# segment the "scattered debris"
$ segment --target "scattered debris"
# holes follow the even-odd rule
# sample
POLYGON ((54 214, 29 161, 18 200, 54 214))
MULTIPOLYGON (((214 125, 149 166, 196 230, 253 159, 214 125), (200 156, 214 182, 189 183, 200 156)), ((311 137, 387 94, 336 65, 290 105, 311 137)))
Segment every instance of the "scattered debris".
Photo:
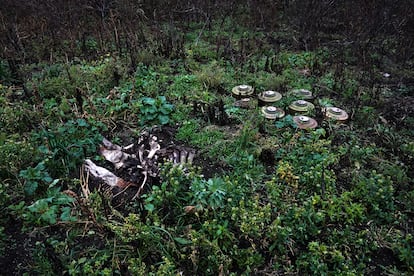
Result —
MULTIPOLYGON (((114 164, 115 168, 118 169, 125 166, 125 161, 129 158, 135 158, 135 156, 134 155, 130 155, 122 151, 123 149, 122 147, 113 144, 108 140, 105 137, 102 142, 103 144, 100 149, 100 154, 107 160, 114 164)), ((124 149, 128 149, 134 145, 130 145, 130 146, 124 148, 124 149)))
POLYGON ((154 183, 154 180, 159 179, 160 168, 160 164, 168 161, 174 163, 172 164, 182 166, 185 170, 185 164, 191 164, 194 160, 196 153, 194 149, 176 145, 171 140, 167 146, 156 135, 150 134, 150 131, 144 131, 138 138, 136 143, 123 147, 112 143, 108 139, 104 138, 100 147, 99 151, 102 156, 114 166, 114 172, 104 167, 97 165, 89 159, 85 160, 84 165, 84 169, 87 174, 104 183, 110 187, 123 189, 121 193, 132 186, 139 187, 133 198, 134 199, 139 197, 146 185, 154 183))

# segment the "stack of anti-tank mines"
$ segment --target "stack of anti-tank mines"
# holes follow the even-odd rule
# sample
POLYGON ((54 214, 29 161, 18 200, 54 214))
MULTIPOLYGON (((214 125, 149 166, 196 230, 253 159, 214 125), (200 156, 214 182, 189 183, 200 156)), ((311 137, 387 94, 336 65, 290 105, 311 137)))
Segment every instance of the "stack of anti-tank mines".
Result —
MULTIPOLYGON (((317 121, 313 118, 305 115, 312 112, 315 108, 314 104, 311 102, 314 100, 314 96, 311 91, 304 89, 295 89, 290 92, 291 95, 298 99, 292 102, 289 106, 289 114, 293 115, 293 120, 297 127, 301 129, 315 129, 318 125, 317 121)), ((275 120, 283 118, 286 113, 283 109, 277 106, 279 101, 283 98, 282 94, 276 91, 269 90, 260 93, 257 95, 258 105, 261 109, 261 113, 266 119, 275 120)), ((232 94, 237 100, 234 104, 234 106, 242 108, 255 108, 255 103, 253 99, 254 91, 254 87, 244 84, 236 86, 232 89, 232 94)), ((333 120, 339 122, 345 122, 348 118, 347 112, 337 107, 323 107, 322 111, 326 119, 333 120)))

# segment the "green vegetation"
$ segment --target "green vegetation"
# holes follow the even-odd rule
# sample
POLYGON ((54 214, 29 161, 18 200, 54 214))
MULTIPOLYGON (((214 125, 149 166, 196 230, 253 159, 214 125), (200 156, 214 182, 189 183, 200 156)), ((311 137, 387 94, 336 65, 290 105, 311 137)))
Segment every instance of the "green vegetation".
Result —
MULTIPOLYGON (((363 274, 410 275, 414 272, 414 194, 413 185, 414 127, 412 90, 413 58, 403 64, 367 64, 345 50, 322 45, 305 50, 285 41, 295 31, 282 24, 278 34, 239 23, 232 18, 211 20, 210 25, 182 23, 182 28, 160 23, 159 29, 141 28, 147 44, 143 49, 121 37, 117 44, 107 45, 93 36, 77 42, 73 59, 65 60, 63 53, 52 62, 46 62, 42 55, 47 40, 33 45, 35 59, 20 64, 23 83, 16 82, 17 77, 4 56, 0 61, 0 244, 0 261, 4 266, 8 259, 29 258, 12 267, 9 273, 49 275, 200 275, 359 275, 363 274), (197 152, 192 165, 173 166, 170 162, 161 162, 158 181, 147 186, 139 198, 132 201, 127 192, 114 195, 101 183, 90 185, 90 192, 85 194, 88 179, 82 170, 82 162, 87 158, 105 164, 98 152, 103 136, 120 145, 128 145, 154 125, 172 128, 174 143, 194 148, 197 152), (257 93, 266 90, 279 90, 284 96, 277 106, 286 109, 295 98, 288 91, 302 88, 312 90, 317 98, 313 102, 317 108, 308 114, 318 119, 319 127, 314 130, 303 130, 296 128, 291 115, 275 121, 264 120, 259 108, 243 109, 233 106, 232 87, 239 84, 253 85, 257 93), (351 118, 343 125, 326 119, 317 111, 326 106, 338 106, 349 112, 351 118), (385 69, 392 71, 399 84, 391 83, 383 74, 385 69), (226 117, 222 125, 213 120, 222 110, 226 117), (284 42, 275 47, 269 36, 284 42), (88 52, 93 58, 83 57, 88 52)), ((367 58, 371 62, 387 58, 378 49, 367 58)), ((391 36, 381 47, 389 51, 397 49, 391 36)))
POLYGON ((140 120, 143 125, 148 124, 146 125, 153 124, 159 124, 163 125, 167 124, 170 120, 169 116, 173 110, 173 105, 167 103, 165 96, 159 96, 155 99, 147 97, 142 98, 137 104, 139 110, 141 115, 140 120))

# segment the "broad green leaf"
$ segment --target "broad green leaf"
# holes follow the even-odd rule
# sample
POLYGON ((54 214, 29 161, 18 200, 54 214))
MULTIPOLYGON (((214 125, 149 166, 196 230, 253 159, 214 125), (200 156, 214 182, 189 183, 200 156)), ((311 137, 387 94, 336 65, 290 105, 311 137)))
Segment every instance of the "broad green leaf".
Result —
POLYGON ((146 97, 142 99, 142 102, 145 104, 150 105, 154 105, 156 102, 156 100, 152 98, 146 97))
POLYGON ((30 196, 34 195, 34 194, 36 191, 38 187, 38 182, 34 181, 27 181, 24 186, 24 191, 26 195, 30 196))
POLYGON ((157 114, 155 113, 151 114, 146 114, 144 118, 144 120, 150 121, 151 120, 155 119, 157 116, 157 114))
POLYGON ((63 221, 73 221, 75 219, 71 214, 71 208, 69 207, 63 207, 62 210, 62 214, 61 212, 60 219, 63 221))
POLYGON ((149 204, 145 204, 144 208, 148 211, 151 212, 153 212, 155 208, 156 207, 152 204, 150 202, 149 204))
POLYGON ((29 206, 28 207, 29 211, 36 213, 40 213, 45 212, 48 208, 49 207, 48 202, 42 199, 41 200, 37 200, 36 202, 29 206))
POLYGON ((158 99, 159 99, 161 103, 165 103, 166 101, 166 97, 164 96, 159 96, 158 99))
POLYGON ((166 104, 161 107, 159 109, 160 112, 166 115, 171 113, 171 112, 173 109, 173 105, 169 104, 166 104))
POLYGON ((169 121, 169 116, 165 115, 159 115, 158 117, 160 124, 165 125, 163 124, 167 124, 169 121))
POLYGON ((51 188, 55 186, 60 180, 61 179, 54 179, 50 185, 49 184, 49 188, 51 188))
POLYGON ((77 119, 77 122, 78 126, 83 127, 84 127, 88 126, 88 122, 87 124, 86 120, 82 119, 77 119))
POLYGON ((87 258, 85 257, 80 258, 77 262, 79 263, 77 264, 82 264, 86 262, 87 260, 87 258))
POLYGON ((175 237, 174 240, 178 243, 182 245, 187 245, 192 244, 192 241, 190 240, 179 237, 175 237))
POLYGON ((144 106, 140 109, 141 113, 142 113, 146 115, 147 114, 151 114, 156 112, 158 110, 153 106, 144 106))
POLYGON ((59 197, 55 198, 55 203, 59 205, 66 205, 71 203, 74 202, 74 199, 71 197, 67 195, 62 193, 59 197))
POLYGON ((57 213, 56 215, 57 209, 59 207, 55 206, 51 206, 47 211, 42 214, 40 218, 44 221, 50 224, 55 224, 57 221, 57 213))

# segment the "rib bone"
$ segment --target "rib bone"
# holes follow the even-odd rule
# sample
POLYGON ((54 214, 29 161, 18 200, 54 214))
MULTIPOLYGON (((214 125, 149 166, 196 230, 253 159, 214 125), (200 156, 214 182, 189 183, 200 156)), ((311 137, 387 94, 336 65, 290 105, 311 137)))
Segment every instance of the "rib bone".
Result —
POLYGON ((139 196, 145 185, 148 177, 148 175, 147 171, 143 171, 142 173, 144 176, 143 182, 142 183, 137 192, 132 199, 133 200, 137 198, 139 196))
POLYGON ((181 164, 185 164, 187 161, 187 157, 188 153, 184 148, 182 151, 181 149, 180 156, 180 162, 181 164))
POLYGON ((188 154, 187 162, 188 164, 192 164, 195 156, 195 152, 194 151, 190 151, 188 154))
POLYGON ((151 150, 150 151, 148 154, 147 158, 150 159, 152 159, 157 151, 160 150, 161 147, 157 141, 158 138, 156 136, 152 136, 150 141, 149 142, 151 150))

